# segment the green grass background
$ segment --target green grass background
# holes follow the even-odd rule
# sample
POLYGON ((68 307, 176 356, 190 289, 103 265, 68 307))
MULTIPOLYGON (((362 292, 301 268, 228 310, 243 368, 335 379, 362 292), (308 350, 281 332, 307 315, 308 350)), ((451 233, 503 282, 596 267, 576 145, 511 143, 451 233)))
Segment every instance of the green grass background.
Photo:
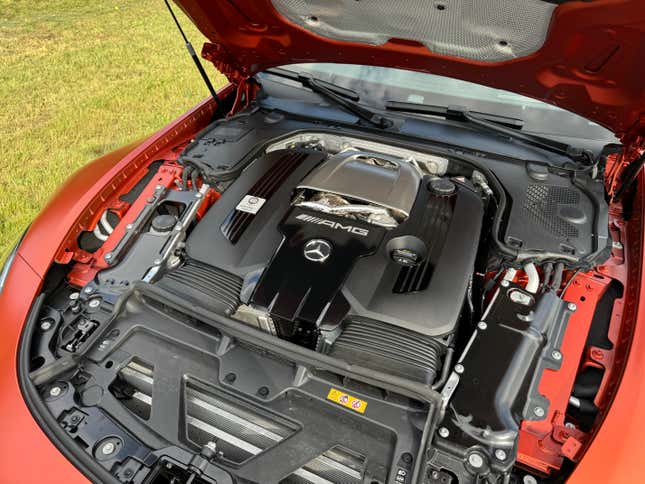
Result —
MULTIPOLYGON (((208 94, 188 55, 162 0, 129 0, 89 2, 85 0, 0 0, 0 265, 26 227, 42 208, 59 185, 84 163, 159 129, 200 101, 208 94)), ((196 50, 200 51, 204 38, 176 7, 179 17, 196 50)), ((206 66, 216 87, 224 84, 225 78, 206 66)))

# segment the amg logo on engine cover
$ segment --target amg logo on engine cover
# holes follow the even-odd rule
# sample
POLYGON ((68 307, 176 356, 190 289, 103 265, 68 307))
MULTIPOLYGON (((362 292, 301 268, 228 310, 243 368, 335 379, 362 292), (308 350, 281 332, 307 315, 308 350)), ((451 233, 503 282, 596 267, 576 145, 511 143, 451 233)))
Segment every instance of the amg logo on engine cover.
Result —
POLYGON ((305 214, 301 214, 297 216, 296 215, 296 219, 308 222, 327 226, 333 229, 342 230, 354 234, 362 236, 366 236, 369 234, 369 230, 362 228, 349 225, 344 225, 338 222, 333 221, 320 218, 311 215, 305 214))

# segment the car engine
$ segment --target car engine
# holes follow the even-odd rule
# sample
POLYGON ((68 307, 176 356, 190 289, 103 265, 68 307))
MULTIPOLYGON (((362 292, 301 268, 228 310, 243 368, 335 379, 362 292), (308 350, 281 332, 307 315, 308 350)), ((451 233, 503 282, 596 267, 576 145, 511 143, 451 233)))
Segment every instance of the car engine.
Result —
MULTIPOLYGON (((441 357, 453 336, 473 271, 485 207, 473 184, 421 172, 417 167, 394 157, 348 149, 328 157, 316 150, 285 149, 271 152, 253 162, 217 202, 191 234, 186 243, 186 253, 192 263, 177 272, 190 271, 195 263, 221 273, 222 288, 201 288, 193 278, 189 288, 196 293, 195 304, 207 302, 211 310, 224 312, 230 307, 221 296, 229 294, 231 278, 241 287, 240 304, 230 316, 303 346, 354 361, 366 361, 380 369, 392 369, 390 361, 412 345, 422 345, 424 357, 398 361, 396 374, 409 375, 430 384, 439 373, 441 357)), ((171 274, 159 284, 180 295, 187 292, 180 280, 192 279, 186 275, 171 274)))
POLYGON ((428 147, 422 143, 334 128, 255 109, 213 123, 171 157, 150 162, 145 173, 108 203, 108 208, 72 242, 74 255, 33 318, 41 323, 30 343, 29 376, 57 424, 120 482, 410 483, 506 482, 517 477, 518 441, 524 422, 543 421, 551 403, 538 389, 542 373, 560 369, 563 334, 576 307, 561 298, 574 275, 606 259, 610 249, 607 207, 596 171, 583 170, 574 177, 541 161, 521 161, 428 147))

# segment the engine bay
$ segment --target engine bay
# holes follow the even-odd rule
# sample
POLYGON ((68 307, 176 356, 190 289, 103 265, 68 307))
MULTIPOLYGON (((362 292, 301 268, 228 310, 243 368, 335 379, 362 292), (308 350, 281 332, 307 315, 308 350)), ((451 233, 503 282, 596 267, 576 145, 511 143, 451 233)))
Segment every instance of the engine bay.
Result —
MULTIPOLYGON (((70 261, 33 310, 34 330, 29 337, 29 378, 65 434, 120 482, 155 483, 402 483, 535 482, 555 478, 565 458, 533 459, 520 439, 527 426, 554 416, 554 403, 539 390, 544 374, 562 369, 564 336, 579 308, 563 296, 578 275, 606 262, 614 248, 600 170, 557 167, 549 161, 529 160, 427 146, 420 141, 327 126, 254 107, 234 116, 213 122, 173 156, 149 162, 144 175, 100 214, 94 228, 81 232, 75 242, 83 256, 70 261)), ((582 446, 590 416, 596 413, 591 393, 570 400, 582 423, 567 420, 570 438, 582 446)))

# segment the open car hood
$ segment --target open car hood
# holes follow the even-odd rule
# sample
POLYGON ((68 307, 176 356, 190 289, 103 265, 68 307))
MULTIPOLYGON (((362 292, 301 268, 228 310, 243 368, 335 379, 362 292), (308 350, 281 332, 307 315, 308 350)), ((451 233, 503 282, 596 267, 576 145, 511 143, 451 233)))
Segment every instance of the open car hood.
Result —
POLYGON ((635 137, 642 131, 640 120, 645 114, 645 89, 642 51, 645 44, 645 10, 641 0, 552 1, 532 0, 395 0, 384 2, 375 0, 176 0, 180 6, 209 40, 201 53, 234 82, 238 82, 266 68, 300 62, 335 62, 387 66, 444 75, 515 92, 545 101, 581 115, 610 129, 623 139, 635 137))

